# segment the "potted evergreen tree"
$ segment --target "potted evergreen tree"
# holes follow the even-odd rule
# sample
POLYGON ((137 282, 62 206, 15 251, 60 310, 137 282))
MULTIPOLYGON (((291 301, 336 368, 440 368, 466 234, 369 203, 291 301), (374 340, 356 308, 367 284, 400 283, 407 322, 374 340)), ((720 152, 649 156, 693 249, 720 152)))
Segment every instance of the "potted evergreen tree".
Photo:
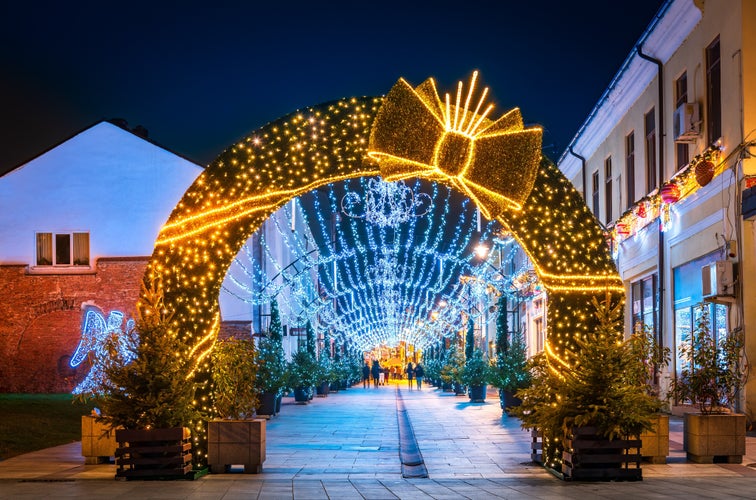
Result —
POLYGON ((639 433, 651 429, 651 418, 660 408, 660 401, 651 395, 626 373, 637 373, 639 364, 643 363, 622 340, 622 304, 599 303, 594 300, 599 324, 596 330, 576 340, 580 353, 580 370, 568 370, 561 366, 550 366, 546 355, 535 356, 530 363, 533 382, 531 386, 518 392, 523 404, 512 412, 522 419, 522 427, 540 430, 543 437, 543 464, 566 479, 584 480, 642 479, 639 455, 628 454, 627 450, 640 447, 639 433))
POLYGON ((171 326, 171 318, 163 304, 163 295, 159 280, 142 284, 142 297, 138 306, 137 330, 140 340, 125 353, 113 345, 102 359, 104 376, 96 390, 103 413, 101 419, 114 427, 123 427, 115 432, 119 447, 116 451, 117 477, 132 478, 175 476, 187 476, 192 469, 191 458, 191 437, 190 426, 201 420, 202 415, 194 404, 196 384, 190 374, 192 368, 189 358, 178 354, 189 352, 190 347, 171 326), (168 453, 163 451, 170 442, 175 451, 168 453))
POLYGON ((493 370, 492 381, 499 389, 500 405, 505 414, 510 414, 510 409, 520 405, 521 401, 516 395, 517 391, 529 387, 531 380, 531 376, 528 366, 527 349, 521 332, 513 332, 511 343, 507 342, 505 333, 503 342, 497 342, 497 357, 493 370))
POLYGON ((441 370, 441 377, 444 384, 444 391, 448 387, 455 392, 455 395, 464 395, 465 392, 461 376, 465 361, 464 354, 456 343, 453 343, 447 351, 441 370))
POLYGON ((315 385, 318 380, 318 368, 317 361, 308 353, 306 349, 299 349, 292 357, 292 359, 287 368, 287 385, 293 389, 295 402, 300 403, 307 403, 310 399, 310 389, 315 385))
POLYGON ((469 397, 472 402, 484 402, 486 397, 487 385, 490 381, 491 375, 491 370, 489 362, 483 356, 483 352, 479 349, 475 348, 465 363, 461 376, 462 383, 468 387, 468 393, 469 397))
POLYGON ((323 336, 323 348, 318 359, 319 371, 318 369, 319 379, 317 389, 317 395, 327 397, 330 391, 330 386, 334 379, 334 370, 331 358, 330 340, 328 335, 328 331, 324 329, 323 336))
POLYGON ((741 463, 745 450, 746 416, 732 412, 744 378, 741 368, 741 358, 743 347, 743 341, 741 332, 732 332, 717 339, 711 331, 707 304, 701 304, 698 308, 698 317, 690 338, 679 347, 680 358, 686 361, 680 373, 673 382, 672 390, 675 397, 680 401, 689 403, 698 407, 699 413, 685 413, 684 441, 688 459, 695 462, 704 463, 716 460, 731 463, 741 463))
POLYGON ((211 375, 213 384, 214 408, 220 418, 208 420, 208 462, 213 473, 225 473, 232 464, 243 464, 245 473, 257 473, 261 472, 266 453, 266 419, 252 418, 258 403, 258 388, 256 384, 257 362, 257 351, 253 340, 232 338, 216 343, 211 357, 212 366, 211 375))
POLYGON ((269 331, 261 336, 258 346, 258 367, 256 381, 259 394, 259 405, 257 409, 257 415, 270 417, 278 413, 280 409, 280 403, 285 387, 285 374, 286 370, 285 355, 282 343, 283 339, 282 328, 277 303, 274 299, 271 303, 271 321, 269 331))

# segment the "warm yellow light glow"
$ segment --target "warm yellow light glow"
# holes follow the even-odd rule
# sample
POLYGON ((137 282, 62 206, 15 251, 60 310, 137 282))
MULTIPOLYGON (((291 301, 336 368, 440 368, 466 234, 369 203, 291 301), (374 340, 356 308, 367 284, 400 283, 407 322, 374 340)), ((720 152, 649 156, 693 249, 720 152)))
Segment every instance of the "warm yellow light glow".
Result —
MULTIPOLYGON (((297 196, 330 182, 381 174, 386 181, 418 177, 441 182, 470 197, 486 218, 494 217, 523 248, 548 294, 547 353, 554 369, 573 370, 580 358, 575 339, 587 333, 595 325, 586 313, 593 297, 624 299, 624 289, 599 228, 580 195, 557 167, 540 157, 541 129, 524 129, 519 110, 513 109, 494 122, 487 117, 493 107, 484 103, 488 91, 486 87, 472 112, 478 74, 474 74, 467 94, 458 85, 455 103, 449 95, 444 106, 431 79, 414 89, 401 79, 386 98, 352 98, 298 111, 262 128, 230 147, 211 164, 185 194, 162 229, 147 270, 147 277, 163 279, 166 310, 173 314, 172 331, 183 337, 190 349, 183 355, 190 359, 191 375, 201 379, 207 372, 207 356, 211 353, 220 325, 218 295, 227 270, 247 240, 276 209, 297 196)), ((206 403, 210 388, 204 385, 196 399, 206 403)))
POLYGON ((368 155, 379 163, 382 177, 389 181, 420 177, 449 184, 473 200, 485 217, 491 219, 507 208, 519 210, 532 188, 540 158, 542 130, 537 127, 524 129, 519 110, 512 110, 495 122, 485 118, 492 108, 488 107, 482 115, 476 115, 483 101, 479 102, 475 114, 468 110, 478 72, 473 74, 470 90, 463 108, 461 103, 463 85, 459 82, 455 104, 451 105, 451 97, 447 93, 445 106, 441 103, 433 80, 428 80, 415 89, 401 78, 386 97, 371 130, 368 155))

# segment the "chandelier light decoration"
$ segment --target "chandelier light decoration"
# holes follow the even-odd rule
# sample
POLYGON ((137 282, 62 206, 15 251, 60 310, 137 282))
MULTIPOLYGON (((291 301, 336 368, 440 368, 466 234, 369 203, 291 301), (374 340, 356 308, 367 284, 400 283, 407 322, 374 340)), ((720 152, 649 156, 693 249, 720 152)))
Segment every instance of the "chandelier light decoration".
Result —
POLYGON ((344 214, 353 218, 364 218, 368 223, 384 227, 395 227, 408 221, 413 217, 419 217, 425 215, 430 208, 430 197, 425 193, 416 193, 402 182, 386 182, 378 178, 372 178, 367 181, 367 187, 363 200, 356 192, 349 192, 342 198, 341 207, 344 214), (365 210, 361 213, 355 212, 361 204, 365 210))

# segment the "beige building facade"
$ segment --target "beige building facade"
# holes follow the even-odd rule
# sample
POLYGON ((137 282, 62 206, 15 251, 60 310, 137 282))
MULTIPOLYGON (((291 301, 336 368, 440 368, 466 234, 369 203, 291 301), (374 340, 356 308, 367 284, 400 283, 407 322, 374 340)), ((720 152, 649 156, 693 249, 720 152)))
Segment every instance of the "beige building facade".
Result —
MULTIPOLYGON (((661 8, 557 164, 583 195, 598 220, 603 224, 620 273, 627 287, 626 332, 643 323, 653 328, 660 342, 673 351, 671 366, 659 376, 663 386, 679 371, 682 362, 676 354, 680 345, 686 341, 704 306, 712 329, 719 336, 743 332, 746 344, 744 367, 748 376, 748 360, 756 359, 756 245, 754 235, 755 210, 751 208, 750 194, 756 183, 756 47, 756 0, 669 0, 661 8)), ((750 376, 736 409, 745 412, 751 421, 756 417, 756 382, 750 376)))

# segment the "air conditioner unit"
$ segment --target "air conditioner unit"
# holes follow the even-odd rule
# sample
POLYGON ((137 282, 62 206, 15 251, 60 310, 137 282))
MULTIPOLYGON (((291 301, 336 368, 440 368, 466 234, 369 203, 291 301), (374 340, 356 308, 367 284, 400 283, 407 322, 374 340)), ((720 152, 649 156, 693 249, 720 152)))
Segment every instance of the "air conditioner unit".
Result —
POLYGON ((733 263, 730 261, 717 261, 702 267, 702 294, 704 299, 715 299, 723 297, 730 297, 734 296, 734 282, 733 263))
POLYGON ((673 134, 675 142, 695 142, 700 134, 700 122, 699 103, 694 102, 692 103, 685 103, 681 105, 675 110, 673 118, 673 134))

